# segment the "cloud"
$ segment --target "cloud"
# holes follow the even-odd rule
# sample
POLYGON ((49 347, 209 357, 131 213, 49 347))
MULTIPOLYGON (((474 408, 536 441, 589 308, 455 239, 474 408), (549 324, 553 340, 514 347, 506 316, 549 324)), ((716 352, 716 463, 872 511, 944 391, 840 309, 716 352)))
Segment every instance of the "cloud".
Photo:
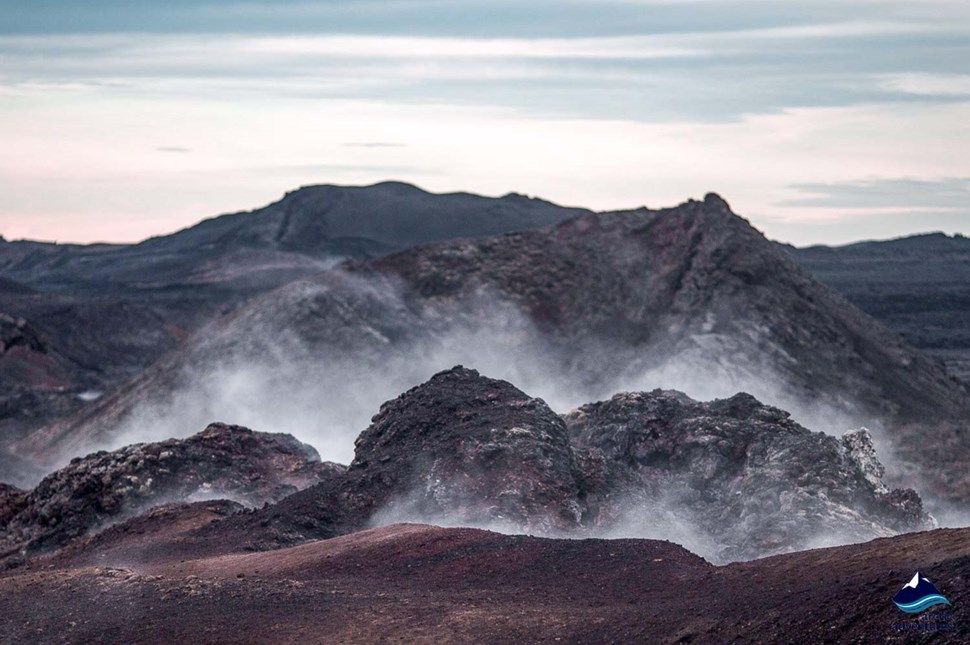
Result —
POLYGON ((882 84, 890 91, 926 97, 970 97, 970 75, 958 74, 905 73, 903 74, 889 74, 881 77, 882 84))
POLYGON ((0 37, 0 136, 13 163, 0 163, 0 219, 33 218, 12 224, 17 230, 70 240, 44 217, 102 213, 106 230, 121 231, 113 220, 125 213, 145 213, 123 230, 158 233, 229 208, 250 208, 302 183, 379 181, 391 175, 440 189, 502 194, 512 190, 598 208, 667 204, 717 189, 769 233, 799 241, 798 223, 838 218, 830 207, 795 203, 811 197, 793 185, 861 181, 869 178, 970 176, 964 154, 969 97, 964 62, 970 55, 970 10, 955 3, 847 0, 721 2, 463 1, 329 2, 176 2, 163 8, 144 1, 75 3, 56 0, 43 3, 9 3, 0 37), (192 154, 143 154, 158 147, 159 134, 191 144, 192 154), (239 177, 256 164, 267 174, 240 186, 239 177), (146 227, 164 217, 163 207, 179 222, 153 231, 146 227), (146 194, 172 194, 146 205, 146 194))
POLYGON ((795 184, 790 187, 806 196, 781 201, 780 206, 801 206, 873 210, 898 209, 907 211, 948 210, 966 211, 970 203, 970 178, 952 178, 928 180, 901 178, 897 179, 879 179, 845 182, 795 184))

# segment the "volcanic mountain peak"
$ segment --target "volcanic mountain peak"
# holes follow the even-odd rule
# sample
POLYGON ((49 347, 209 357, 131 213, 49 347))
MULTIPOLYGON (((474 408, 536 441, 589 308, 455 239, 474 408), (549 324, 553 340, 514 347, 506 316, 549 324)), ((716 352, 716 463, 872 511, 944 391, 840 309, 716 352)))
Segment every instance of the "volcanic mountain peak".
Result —
POLYGON ((236 245, 276 249, 314 255, 364 257, 377 255, 431 241, 496 234, 550 225, 589 211, 561 207, 541 200, 523 200, 515 197, 489 198, 467 193, 433 194, 404 182, 383 182, 369 186, 312 185, 288 192, 282 199, 258 210, 213 218, 172 235, 146 241, 143 245, 186 248, 236 245))

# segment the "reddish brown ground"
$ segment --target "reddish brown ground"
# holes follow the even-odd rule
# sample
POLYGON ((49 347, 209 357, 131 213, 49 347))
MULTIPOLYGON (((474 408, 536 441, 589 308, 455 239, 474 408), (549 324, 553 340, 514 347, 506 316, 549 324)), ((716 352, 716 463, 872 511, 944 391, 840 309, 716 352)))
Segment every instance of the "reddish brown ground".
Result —
POLYGON ((83 545, 0 577, 0 642, 168 642, 199 643, 234 642, 560 642, 873 642, 896 641, 967 642, 970 638, 970 529, 941 530, 715 568, 672 543, 642 540, 553 540, 420 525, 395 525, 276 551, 219 554, 219 545, 193 540, 191 530, 221 516, 217 506, 198 505, 119 525, 83 545), (954 602, 950 630, 919 637, 894 633, 893 624, 916 622, 893 607, 891 597, 918 569, 954 602))

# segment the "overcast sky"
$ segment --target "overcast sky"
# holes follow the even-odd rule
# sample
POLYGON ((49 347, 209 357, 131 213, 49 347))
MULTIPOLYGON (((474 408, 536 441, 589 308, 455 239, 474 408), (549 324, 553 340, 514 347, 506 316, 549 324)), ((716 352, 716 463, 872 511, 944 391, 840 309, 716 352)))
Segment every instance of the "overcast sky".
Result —
POLYGON ((63 241, 131 241, 181 228, 208 216, 265 205, 297 186, 316 183, 360 184, 396 178, 436 191, 466 190, 494 196, 513 191, 598 209, 671 205, 715 190, 771 238, 802 244, 888 237, 930 230, 970 232, 970 2, 934 0, 727 1, 715 0, 359 0, 247 2, 235 0, 0 0, 0 233, 9 239, 25 237, 63 241))

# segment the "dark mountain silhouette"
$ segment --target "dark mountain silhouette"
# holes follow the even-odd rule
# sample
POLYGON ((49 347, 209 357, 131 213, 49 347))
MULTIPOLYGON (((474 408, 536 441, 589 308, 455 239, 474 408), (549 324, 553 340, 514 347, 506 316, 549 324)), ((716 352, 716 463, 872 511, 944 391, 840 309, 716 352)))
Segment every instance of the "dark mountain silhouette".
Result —
POLYGON ((588 212, 514 194, 495 199, 464 193, 435 195, 403 182, 387 182, 363 187, 325 185, 305 187, 289 193, 279 201, 257 210, 219 216, 178 232, 130 245, 64 245, 25 241, 0 243, 0 275, 34 288, 109 291, 156 288, 168 285, 227 285, 233 288, 263 288, 280 284, 315 271, 338 258, 374 257, 430 241, 491 235, 546 226, 588 212))
POLYGON ((942 233, 931 233, 890 240, 863 242, 838 247, 816 246, 798 249, 786 247, 794 258, 820 280, 839 291, 854 304, 906 338, 913 345, 944 361, 951 373, 966 381, 970 380, 970 283, 970 239, 962 236, 948 236, 942 233))

